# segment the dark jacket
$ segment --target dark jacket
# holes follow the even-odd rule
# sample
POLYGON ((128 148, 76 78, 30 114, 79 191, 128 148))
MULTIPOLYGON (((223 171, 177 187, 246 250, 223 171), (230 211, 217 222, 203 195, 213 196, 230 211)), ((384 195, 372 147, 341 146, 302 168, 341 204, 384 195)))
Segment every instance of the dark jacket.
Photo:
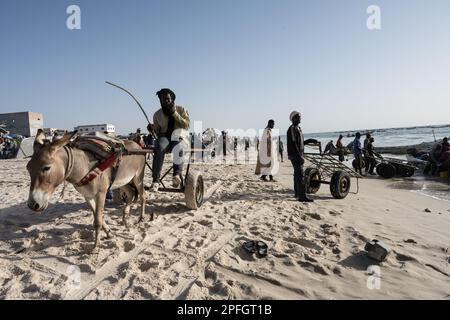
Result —
POLYGON ((300 127, 297 127, 293 125, 291 125, 287 131, 287 150, 288 156, 289 158, 294 157, 298 157, 303 159, 304 151, 304 139, 302 131, 300 127))

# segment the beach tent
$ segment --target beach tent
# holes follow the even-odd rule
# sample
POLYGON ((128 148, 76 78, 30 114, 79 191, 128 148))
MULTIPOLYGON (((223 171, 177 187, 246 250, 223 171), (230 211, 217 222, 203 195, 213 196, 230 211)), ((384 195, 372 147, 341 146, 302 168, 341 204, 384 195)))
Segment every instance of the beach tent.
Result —
POLYGON ((24 138, 21 142, 16 158, 20 159, 28 157, 31 157, 33 153, 33 146, 35 138, 36 137, 30 137, 28 138, 24 138))

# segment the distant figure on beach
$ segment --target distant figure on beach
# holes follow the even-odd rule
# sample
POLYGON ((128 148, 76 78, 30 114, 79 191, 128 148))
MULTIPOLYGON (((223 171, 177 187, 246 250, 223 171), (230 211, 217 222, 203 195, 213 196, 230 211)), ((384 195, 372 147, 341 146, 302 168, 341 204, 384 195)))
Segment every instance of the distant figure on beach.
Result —
POLYGON ((249 138, 245 138, 245 146, 244 150, 247 151, 248 151, 250 147, 250 143, 249 138))
POLYGON ((281 137, 279 137, 278 146, 278 150, 281 162, 284 162, 283 157, 284 149, 283 140, 282 142, 281 137))
POLYGON ((261 141, 261 145, 258 152, 257 165, 256 164, 255 174, 259 175, 261 174, 260 178, 262 181, 270 181, 275 182, 273 176, 278 169, 278 163, 276 159, 276 149, 273 143, 272 136, 272 130, 275 124, 274 120, 269 120, 266 128, 264 129, 261 141), (267 178, 269 175, 269 180, 267 178))
POLYGON ((449 170, 450 164, 450 149, 448 139, 446 136, 443 140, 442 145, 442 149, 441 154, 439 158, 440 165, 439 170, 439 172, 449 170))
POLYGON ((171 89, 165 88, 156 93, 160 101, 161 109, 155 112, 153 118, 154 124, 150 123, 147 127, 149 132, 154 132, 157 136, 155 143, 153 161, 153 182, 151 188, 154 192, 158 191, 161 172, 166 152, 173 152, 173 187, 177 188, 181 183, 183 167, 183 154, 182 143, 187 137, 186 133, 190 125, 190 120, 189 115, 186 109, 180 106, 175 105, 176 94, 171 89))
MULTIPOLYGON (((371 136, 372 138, 371 133, 366 133, 366 138, 364 139, 363 148, 363 152, 365 167, 365 171, 366 175, 368 173, 371 161, 371 157, 368 153, 368 146, 370 142, 371 136)), ((373 150, 372 153, 373 155, 373 150)))
POLYGON ((325 154, 334 154, 336 153, 336 149, 334 145, 333 140, 330 140, 325 147, 324 151, 322 152, 325 154))
POLYGON ((345 153, 344 147, 342 142, 343 136, 342 134, 341 134, 338 139, 336 143, 336 148, 339 159, 339 161, 343 162, 345 159, 344 155, 345 153))
POLYGON ((136 133, 135 133, 133 141, 137 143, 143 148, 145 147, 145 143, 141 133, 141 129, 139 128, 137 128, 136 133))
POLYGON ((294 171, 294 182, 295 198, 302 202, 313 202, 313 200, 309 198, 306 193, 306 188, 305 184, 303 166, 305 161, 304 158, 304 139, 302 131, 299 125, 301 121, 301 114, 297 111, 293 111, 290 115, 290 120, 292 124, 287 131, 287 149, 288 157, 292 164, 294 171))
POLYGON ((374 152, 374 147, 373 142, 374 144, 374 138, 371 136, 368 141, 366 147, 366 159, 367 163, 366 164, 366 168, 368 168, 367 172, 371 175, 377 175, 374 173, 374 169, 377 163, 376 160, 374 152))
POLYGON ((227 154, 227 133, 226 131, 222 131, 222 143, 223 155, 224 160, 227 154))
POLYGON ((444 137, 443 139, 442 146, 442 151, 445 152, 449 151, 450 147, 449 144, 448 137, 444 137))
POLYGON ((362 173, 362 164, 363 160, 362 155, 362 147, 361 142, 360 140, 361 136, 360 132, 357 132, 354 139, 352 147, 353 148, 353 152, 356 162, 356 171, 360 173, 360 175, 364 175, 362 173))

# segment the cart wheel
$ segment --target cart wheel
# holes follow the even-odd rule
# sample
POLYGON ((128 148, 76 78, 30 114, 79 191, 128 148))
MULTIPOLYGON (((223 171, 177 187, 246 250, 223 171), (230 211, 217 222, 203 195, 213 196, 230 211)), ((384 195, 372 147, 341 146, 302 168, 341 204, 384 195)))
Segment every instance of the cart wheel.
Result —
POLYGON ((204 184, 203 179, 200 173, 190 171, 185 181, 185 198, 186 206, 190 209, 196 210, 201 206, 204 200, 204 184))
POLYGON ((376 166, 375 170, 377 174, 377 175, 381 176, 380 168, 381 168, 382 163, 380 163, 380 164, 376 166))
POLYGON ((348 194, 350 190, 351 182, 351 178, 349 174, 343 171, 336 171, 338 172, 334 172, 331 178, 330 185, 330 191, 334 198, 339 199, 344 199, 348 194))
POLYGON ((320 188, 321 182, 320 183, 321 178, 319 170, 316 168, 310 167, 305 170, 304 176, 305 178, 306 193, 309 194, 314 194, 318 192, 320 188))
POLYGON ((393 165, 386 163, 381 163, 381 164, 377 166, 377 173, 382 177, 386 179, 389 179, 394 177, 396 173, 396 169, 393 165))
MULTIPOLYGON (((355 158, 352 162, 352 167, 356 170, 357 170, 356 161, 356 160, 355 158)), ((364 168, 365 166, 365 162, 362 158, 361 160, 361 168, 364 168)))
POLYGON ((404 167, 399 170, 402 177, 410 177, 414 175, 415 171, 415 169, 413 168, 408 167, 404 167))

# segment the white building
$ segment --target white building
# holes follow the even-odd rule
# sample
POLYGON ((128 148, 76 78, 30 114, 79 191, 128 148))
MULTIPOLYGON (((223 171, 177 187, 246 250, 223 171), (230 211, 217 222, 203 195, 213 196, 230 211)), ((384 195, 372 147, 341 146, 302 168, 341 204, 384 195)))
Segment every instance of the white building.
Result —
POLYGON ((94 132, 100 132, 105 133, 105 132, 114 134, 115 132, 115 126, 111 124, 95 124, 93 125, 81 125, 74 128, 74 129, 78 131, 79 134, 88 134, 94 132))

